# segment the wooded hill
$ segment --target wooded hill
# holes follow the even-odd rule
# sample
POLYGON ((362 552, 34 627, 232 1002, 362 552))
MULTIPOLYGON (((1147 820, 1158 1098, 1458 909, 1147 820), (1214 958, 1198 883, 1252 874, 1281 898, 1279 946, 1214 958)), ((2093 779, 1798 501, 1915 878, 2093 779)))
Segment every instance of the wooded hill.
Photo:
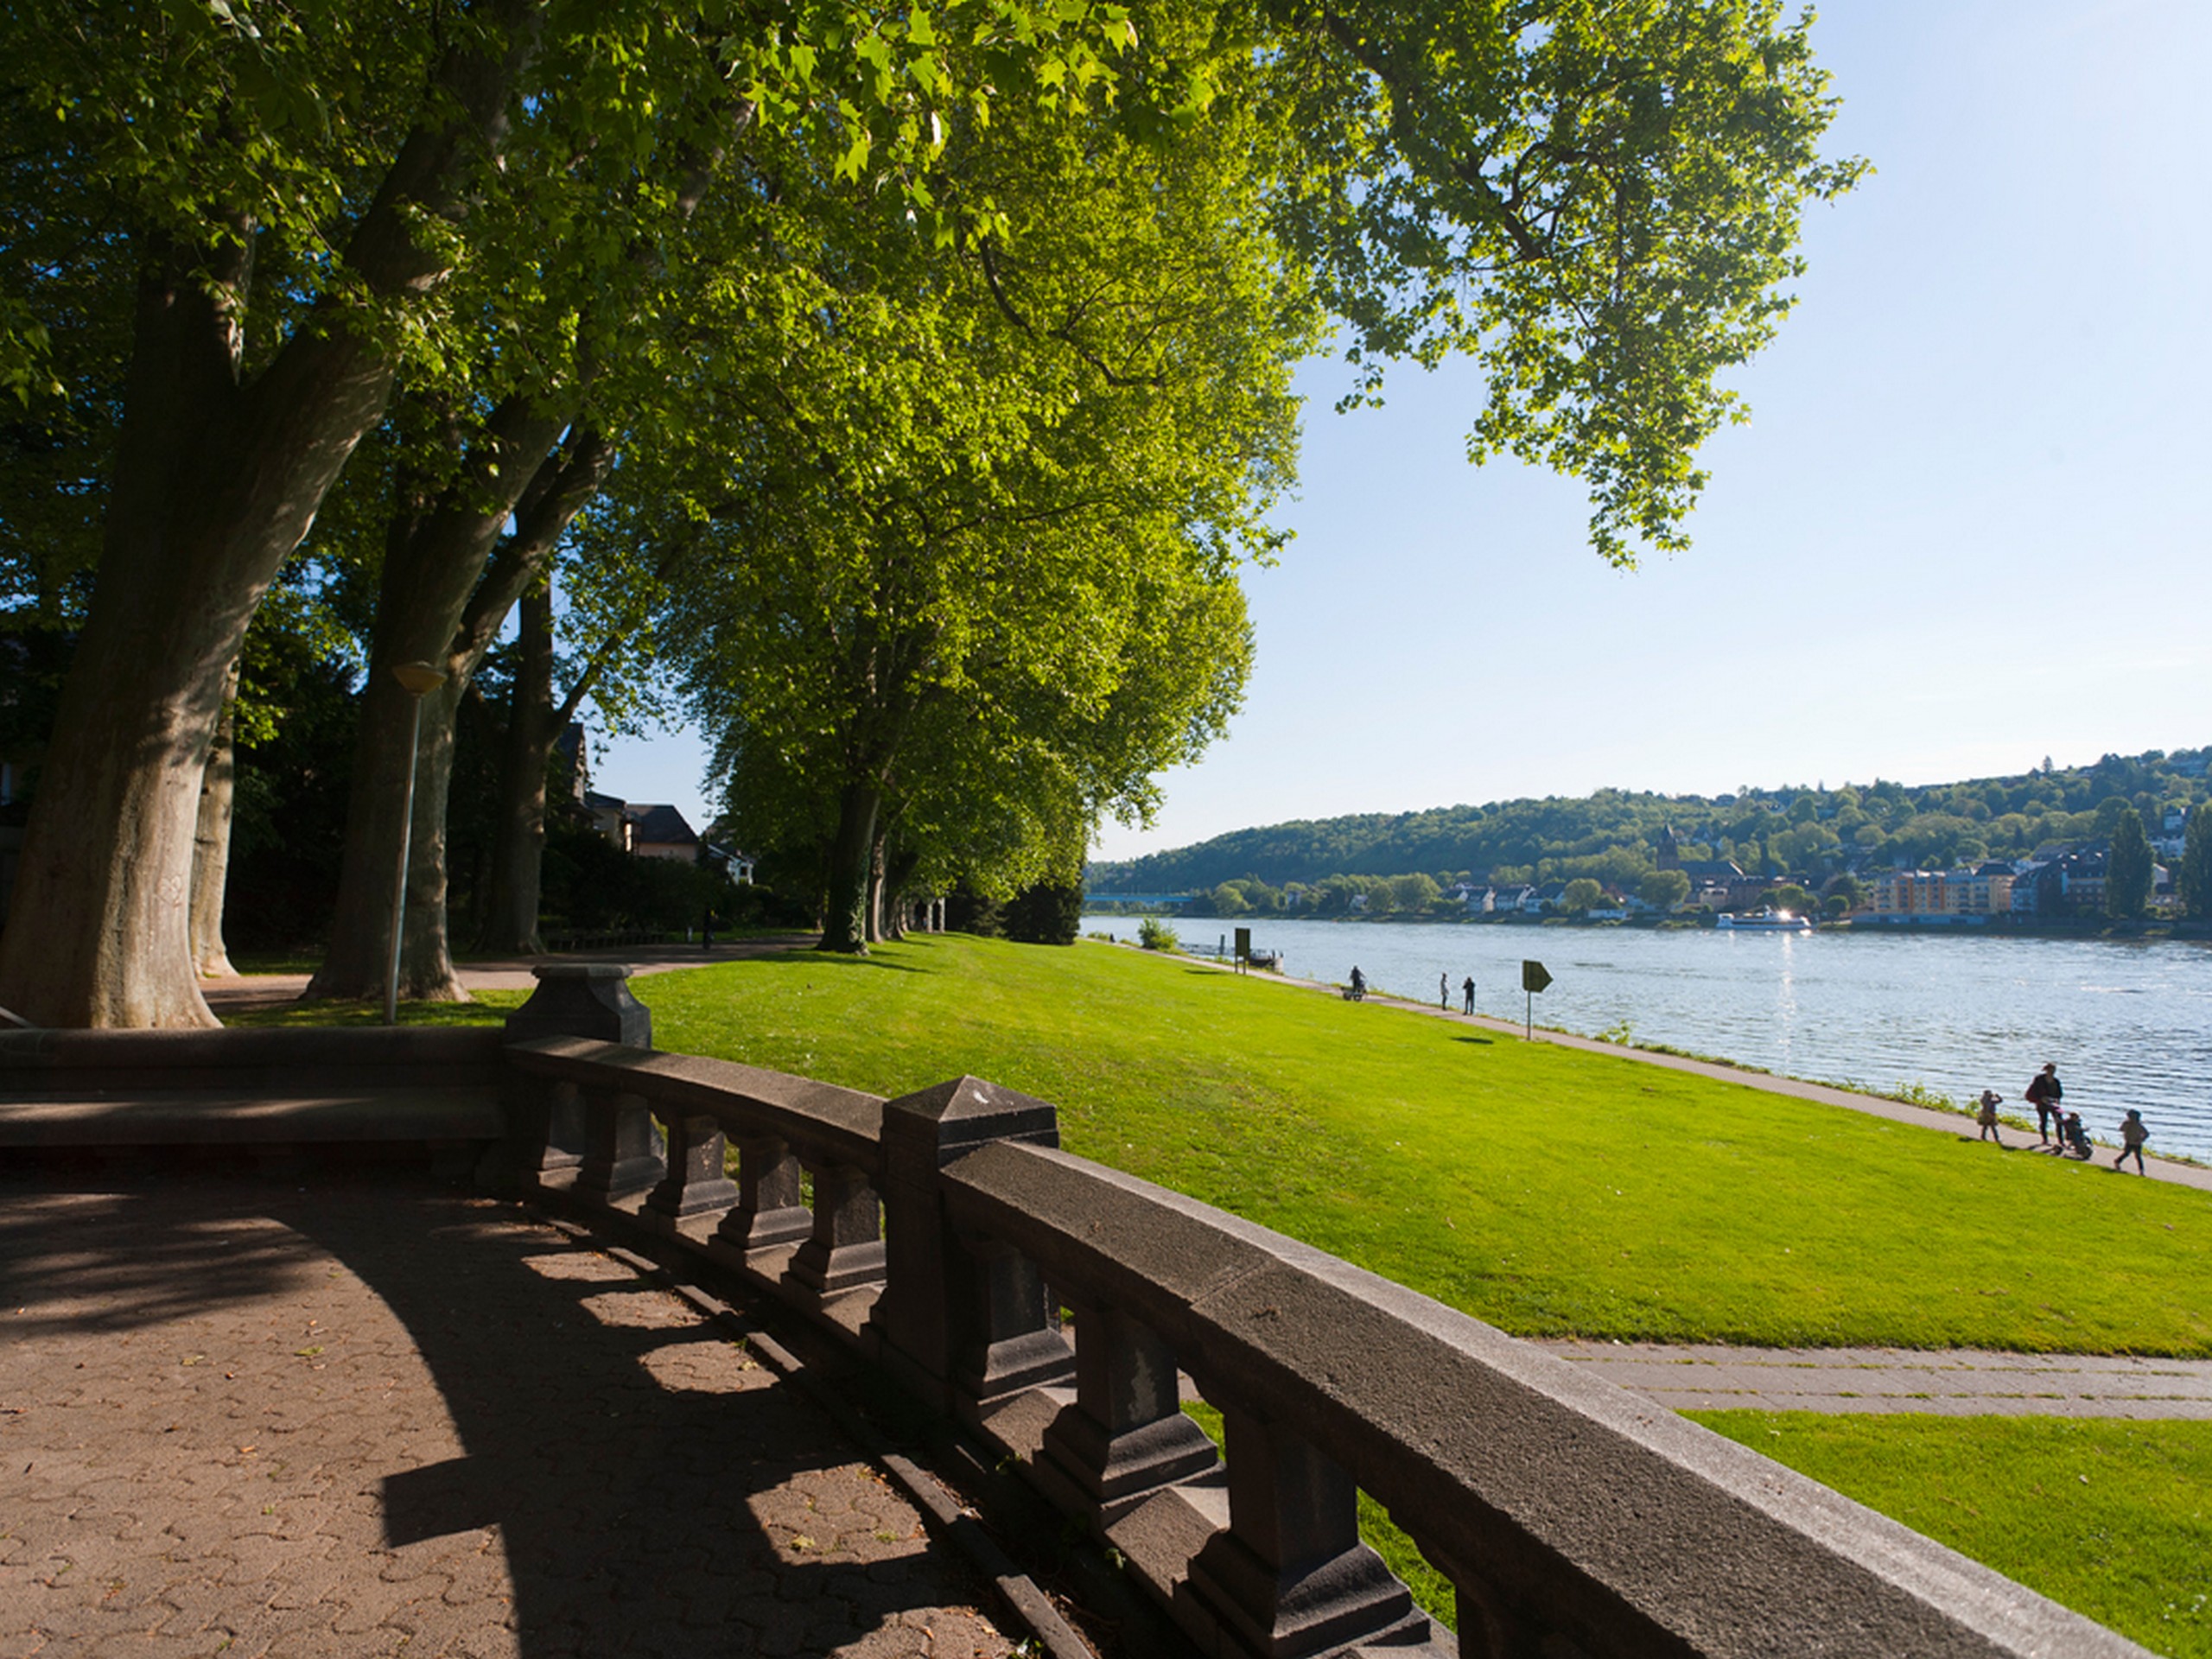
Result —
POLYGON ((1654 868, 1659 834, 1671 825, 1685 858, 1733 858, 1749 873, 1828 874, 1843 868, 1948 866, 2026 855, 2044 844, 2107 834, 2124 805, 2136 806, 2153 839, 2181 833, 2168 814, 2209 799, 2209 748, 2105 756, 2089 766, 2041 767, 2024 774, 1912 787, 1883 779, 1864 786, 1751 788, 1712 797, 1604 790, 1586 798, 1549 798, 1287 823, 1240 830, 1194 845, 1120 862, 1094 862, 1086 870, 1089 893, 1200 892, 1232 880, 1313 884, 1332 875, 1427 874, 1446 882, 1465 877, 1514 881, 1588 877, 1626 885, 1654 868))

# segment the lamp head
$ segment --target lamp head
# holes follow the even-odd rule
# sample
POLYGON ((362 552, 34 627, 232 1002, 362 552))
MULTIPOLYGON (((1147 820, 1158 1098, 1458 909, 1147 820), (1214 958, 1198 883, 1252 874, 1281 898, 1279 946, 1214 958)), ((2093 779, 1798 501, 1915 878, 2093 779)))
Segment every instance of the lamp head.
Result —
POLYGON ((444 671, 427 663, 415 662, 395 664, 391 671, 410 696, 419 698, 427 695, 444 683, 448 677, 444 671))

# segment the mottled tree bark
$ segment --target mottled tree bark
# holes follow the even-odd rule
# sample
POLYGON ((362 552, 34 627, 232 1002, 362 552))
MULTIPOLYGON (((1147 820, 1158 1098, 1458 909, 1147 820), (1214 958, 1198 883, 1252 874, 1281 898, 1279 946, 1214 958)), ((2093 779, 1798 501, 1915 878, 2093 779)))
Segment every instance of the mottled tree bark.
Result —
POLYGON ((194 963, 200 977, 232 977, 237 973, 227 957, 223 926, 235 790, 235 706, 239 670, 234 662, 229 676, 224 709, 204 772, 198 811, 189 923, 194 963))
POLYGON ((840 791, 838 827, 830 850, 827 906, 820 950, 865 956, 868 934, 868 912, 876 821, 880 802, 880 790, 872 783, 846 785, 840 791))

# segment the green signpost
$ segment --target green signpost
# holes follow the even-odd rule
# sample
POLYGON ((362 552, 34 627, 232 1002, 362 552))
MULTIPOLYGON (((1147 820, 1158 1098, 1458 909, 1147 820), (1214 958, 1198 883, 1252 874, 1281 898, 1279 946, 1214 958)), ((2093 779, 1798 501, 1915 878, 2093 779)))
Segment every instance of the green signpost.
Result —
POLYGON ((1533 1039, 1533 995, 1545 990, 1552 982, 1552 976, 1541 963, 1533 959, 1524 959, 1522 964, 1522 985, 1524 991, 1524 1038, 1533 1039))

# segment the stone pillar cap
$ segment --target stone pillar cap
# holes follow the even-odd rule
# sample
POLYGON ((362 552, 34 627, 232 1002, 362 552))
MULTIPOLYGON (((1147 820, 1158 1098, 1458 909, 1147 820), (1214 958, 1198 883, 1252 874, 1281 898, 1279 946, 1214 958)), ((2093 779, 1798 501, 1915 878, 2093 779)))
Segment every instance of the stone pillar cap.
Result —
POLYGON ((537 980, 623 980, 631 976, 632 970, 629 964, 615 963, 583 962, 554 962, 534 964, 531 970, 537 980))

